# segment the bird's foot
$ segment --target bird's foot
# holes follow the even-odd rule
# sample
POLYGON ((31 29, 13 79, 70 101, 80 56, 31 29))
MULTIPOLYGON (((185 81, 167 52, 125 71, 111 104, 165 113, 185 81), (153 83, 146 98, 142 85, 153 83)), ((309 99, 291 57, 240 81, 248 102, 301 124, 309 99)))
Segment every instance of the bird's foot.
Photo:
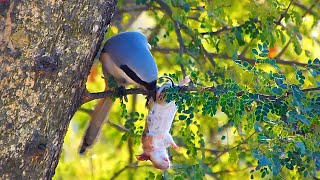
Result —
POLYGON ((117 94, 120 98, 126 100, 124 101, 128 102, 128 100, 126 92, 126 88, 123 86, 119 86, 117 89, 117 94))

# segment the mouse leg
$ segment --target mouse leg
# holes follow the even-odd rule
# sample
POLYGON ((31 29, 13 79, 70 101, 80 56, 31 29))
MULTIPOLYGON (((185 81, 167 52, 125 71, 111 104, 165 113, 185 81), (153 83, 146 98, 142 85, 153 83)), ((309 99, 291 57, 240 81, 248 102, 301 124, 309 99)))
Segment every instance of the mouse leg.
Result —
POLYGON ((169 134, 167 134, 166 138, 166 142, 176 150, 179 148, 174 141, 171 135, 169 134))

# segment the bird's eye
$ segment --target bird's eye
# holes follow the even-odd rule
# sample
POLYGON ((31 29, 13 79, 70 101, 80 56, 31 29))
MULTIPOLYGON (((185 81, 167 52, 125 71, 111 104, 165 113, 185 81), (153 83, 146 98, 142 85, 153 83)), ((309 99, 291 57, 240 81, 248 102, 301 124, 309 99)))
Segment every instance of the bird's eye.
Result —
POLYGON ((166 158, 163 158, 164 161, 168 162, 170 161, 166 158))

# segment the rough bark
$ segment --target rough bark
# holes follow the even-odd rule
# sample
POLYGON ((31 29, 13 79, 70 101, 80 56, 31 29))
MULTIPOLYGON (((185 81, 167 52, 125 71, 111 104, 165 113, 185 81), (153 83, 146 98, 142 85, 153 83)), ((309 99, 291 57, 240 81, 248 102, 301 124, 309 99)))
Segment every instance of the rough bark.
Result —
POLYGON ((114 11, 116 0, 71 0, 67 1, 57 0, 28 0, 24 1, 18 0, 0 0, 0 98, 0 179, 50 179, 54 174, 60 155, 64 137, 71 118, 81 103, 82 95, 85 91, 85 82, 94 58, 114 11))

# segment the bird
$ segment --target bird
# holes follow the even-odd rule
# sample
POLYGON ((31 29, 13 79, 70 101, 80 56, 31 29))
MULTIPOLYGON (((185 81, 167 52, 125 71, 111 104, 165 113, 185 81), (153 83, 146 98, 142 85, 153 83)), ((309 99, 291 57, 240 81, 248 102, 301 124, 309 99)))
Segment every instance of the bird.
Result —
MULTIPOLYGON (((104 77, 112 76, 115 80, 118 86, 126 87, 129 85, 135 85, 144 89, 149 93, 147 98, 155 98, 157 86, 158 70, 156 63, 150 51, 151 47, 145 35, 139 32, 134 31, 132 32, 122 32, 110 38, 106 41, 100 54, 100 58, 99 59, 102 64, 102 69, 104 77)), ((108 114, 113 103, 112 99, 110 97, 106 97, 99 102, 92 114, 92 117, 80 147, 79 153, 82 154, 93 144, 98 134, 105 119, 108 114)), ((106 79, 106 90, 108 90, 108 82, 106 79)))

